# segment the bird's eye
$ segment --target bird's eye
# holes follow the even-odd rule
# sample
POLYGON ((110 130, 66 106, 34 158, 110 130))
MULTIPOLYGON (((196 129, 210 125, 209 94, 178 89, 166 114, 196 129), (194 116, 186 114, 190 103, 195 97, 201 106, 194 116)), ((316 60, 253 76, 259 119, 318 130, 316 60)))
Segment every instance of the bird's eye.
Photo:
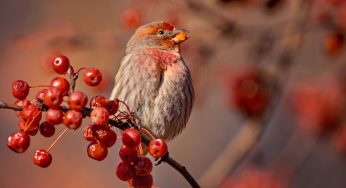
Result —
POLYGON ((164 30, 160 30, 157 32, 161 35, 165 34, 164 33, 164 30))

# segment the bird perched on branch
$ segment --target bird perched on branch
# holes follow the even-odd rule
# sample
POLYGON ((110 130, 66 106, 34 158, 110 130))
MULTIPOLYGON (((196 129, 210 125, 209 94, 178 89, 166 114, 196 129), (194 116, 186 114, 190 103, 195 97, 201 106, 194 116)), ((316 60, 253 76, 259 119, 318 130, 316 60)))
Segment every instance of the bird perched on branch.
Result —
POLYGON ((126 55, 122 60, 121 64, 115 79, 115 85, 111 95, 111 99, 118 98, 126 103, 139 119, 141 125, 147 129, 158 138, 170 140, 176 136, 185 128, 190 115, 194 99, 194 92, 190 72, 188 68, 180 54, 180 44, 189 38, 188 32, 184 30, 174 28, 171 24, 164 22, 153 22, 142 26, 137 29, 127 44, 126 55))

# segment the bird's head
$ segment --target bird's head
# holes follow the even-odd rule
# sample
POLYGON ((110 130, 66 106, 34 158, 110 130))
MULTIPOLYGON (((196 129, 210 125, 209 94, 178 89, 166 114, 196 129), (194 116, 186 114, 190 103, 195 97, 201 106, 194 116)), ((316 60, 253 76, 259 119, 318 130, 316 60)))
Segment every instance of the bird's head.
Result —
POLYGON ((127 52, 143 48, 159 48, 165 50, 175 51, 178 52, 179 50, 179 44, 186 40, 190 37, 188 31, 180 29, 176 29, 175 27, 168 23, 161 21, 159 22, 153 22, 142 26, 137 29, 131 38, 127 45, 127 52))

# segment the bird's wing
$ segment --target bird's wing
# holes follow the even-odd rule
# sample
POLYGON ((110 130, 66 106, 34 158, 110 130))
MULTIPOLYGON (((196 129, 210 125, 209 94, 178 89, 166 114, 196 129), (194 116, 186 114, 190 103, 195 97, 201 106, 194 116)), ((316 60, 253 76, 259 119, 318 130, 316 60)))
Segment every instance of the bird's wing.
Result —
POLYGON ((144 51, 138 51, 138 52, 126 55, 122 60, 121 65, 115 78, 115 85, 110 98, 111 99, 117 98, 125 102, 129 105, 131 109, 140 119, 144 112, 144 109, 151 109, 154 103, 154 100, 157 94, 158 89, 162 81, 162 70, 158 66, 155 59, 150 56, 144 51))

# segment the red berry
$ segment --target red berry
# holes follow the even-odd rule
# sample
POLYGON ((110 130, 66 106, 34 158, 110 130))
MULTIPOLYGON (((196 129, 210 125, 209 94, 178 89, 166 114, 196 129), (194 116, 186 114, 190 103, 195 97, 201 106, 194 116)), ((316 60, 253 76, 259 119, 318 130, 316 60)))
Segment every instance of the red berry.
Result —
MULTIPOLYGON (((18 100, 15 102, 15 106, 22 107, 24 108, 25 107, 29 105, 31 103, 29 101, 24 99, 25 100, 18 100)), ((23 112, 22 111, 18 111, 16 112, 18 116, 23 116, 23 112)))
POLYGON ((120 148, 119 153, 119 155, 122 161, 126 163, 130 163, 134 162, 138 159, 137 150, 136 148, 131 148, 124 145, 120 148))
POLYGON ((133 165, 132 165, 124 162, 120 162, 116 168, 116 175, 119 179, 123 181, 127 181, 133 178, 134 176, 134 169, 133 165))
POLYGON ((63 122, 63 118, 64 116, 63 111, 59 109, 55 109, 49 108, 47 112, 46 113, 46 120, 49 124, 54 125, 55 125, 59 124, 63 122))
POLYGON ((152 162, 146 157, 139 157, 134 166, 135 170, 135 174, 138 176, 145 176, 150 175, 151 172, 153 168, 152 162))
POLYGON ((87 149, 88 156, 93 159, 100 161, 101 161, 106 158, 106 157, 108 153, 108 149, 102 145, 98 143, 90 143, 87 149))
POLYGON ((81 112, 74 110, 70 110, 66 112, 64 116, 64 124, 70 129, 76 129, 80 127, 82 122, 83 117, 82 116, 81 112))
POLYGON ((52 80, 51 79, 50 85, 51 87, 55 87, 56 88, 60 91, 63 96, 67 94, 70 88, 70 85, 68 81, 64 78, 60 77, 57 77, 52 80))
POLYGON ((167 145, 165 141, 161 139, 154 139, 156 140, 152 140, 149 145, 149 153, 150 153, 152 157, 156 158, 160 158, 164 156, 167 153, 168 149, 167 145))
POLYGON ((29 92, 29 86, 26 81, 21 80, 17 80, 12 83, 12 92, 13 96, 20 100, 22 100, 26 98, 28 96, 29 92))
POLYGON ((62 74, 66 73, 70 66, 69 59, 67 57, 63 55, 60 55, 58 56, 53 59, 52 66, 55 71, 60 74, 62 74))
POLYGON ((344 45, 345 39, 345 35, 344 37, 343 33, 337 32, 332 32, 334 33, 330 33, 325 39, 324 44, 325 51, 330 55, 337 55, 341 53, 344 45))
POLYGON ((25 107, 29 105, 31 103, 29 101, 24 99, 25 100, 17 100, 15 103, 16 106, 21 107, 25 107))
POLYGON ((33 118, 40 120, 42 117, 42 113, 38 108, 37 106, 30 104, 28 105, 27 106, 23 108, 22 113, 22 117, 27 120, 33 120, 33 118))
POLYGON ((55 133, 55 129, 54 125, 51 124, 47 122, 43 122, 40 124, 40 128, 39 129, 42 136, 46 137, 50 137, 54 135, 55 133))
POLYGON ((22 153, 26 151, 30 144, 30 138, 28 134, 22 131, 18 131, 13 133, 12 133, 10 137, 8 138, 7 142, 7 146, 12 150, 15 152, 20 153, 22 153))
POLYGON ((71 93, 68 100, 68 103, 71 108, 78 111, 82 111, 86 105, 88 101, 88 99, 87 97, 83 92, 79 91, 75 91, 71 93))
POLYGON ((47 151, 42 149, 36 151, 33 157, 33 160, 34 164, 35 164, 43 168, 44 168, 48 167, 51 163, 52 162, 52 158, 51 154, 47 151))
POLYGON ((152 175, 149 175, 145 176, 134 176, 132 183, 134 188, 151 188, 153 184, 153 179, 152 175))
POLYGON ((135 28, 140 24, 141 20, 141 15, 139 11, 140 10, 134 9, 125 9, 121 14, 120 20, 122 24, 125 28, 132 29, 130 28, 135 28))
POLYGON ((47 91, 46 95, 44 99, 44 104, 51 108, 58 108, 62 102, 62 96, 60 90, 54 87, 50 87, 47 91))
POLYGON ((91 131, 92 129, 92 133, 96 140, 100 142, 99 143, 108 148, 114 145, 117 139, 117 137, 116 133, 107 126, 92 126, 91 131))
POLYGON ((93 110, 92 111, 90 115, 90 118, 93 123, 93 124, 103 126, 103 125, 107 125, 109 118, 109 114, 106 108, 102 107, 97 107, 93 110))
POLYGON ((25 121, 23 130, 26 132, 27 130, 30 135, 36 135, 38 129, 39 123, 42 117, 42 113, 38 108, 37 106, 31 104, 27 106, 22 110, 22 117, 24 121, 25 121))
POLYGON ((267 108, 269 104, 268 92, 263 86, 262 81, 257 72, 251 70, 239 76, 233 85, 232 91, 233 95, 232 101, 235 105, 237 107, 248 116, 259 116, 263 114, 267 108))
POLYGON ((138 146, 141 142, 141 135, 137 130, 133 128, 131 128, 124 130, 122 133, 122 140, 123 144, 127 146, 127 147, 134 148, 138 146))
POLYGON ((21 117, 18 123, 18 125, 21 131, 23 131, 32 136, 35 136, 37 134, 39 127, 39 122, 37 121, 31 122, 30 126, 28 121, 22 118, 21 117))
POLYGON ((102 79, 102 75, 100 71, 98 69, 92 68, 88 68, 84 73, 83 79, 86 84, 90 86, 96 86, 100 83, 102 79))
POLYGON ((107 101, 106 97, 99 95, 97 96, 96 96, 93 98, 92 99, 90 103, 90 105, 92 108, 99 107, 105 107, 105 106, 107 102, 107 101))
POLYGON ((38 93, 37 91, 36 98, 39 102, 43 102, 45 97, 48 90, 49 89, 42 89, 44 90, 40 90, 38 93))
POLYGON ((94 126, 90 125, 86 127, 85 128, 83 132, 83 134, 84 138, 88 141, 96 141, 96 139, 93 135, 92 127, 94 126))
POLYGON ((114 114, 118 111, 119 107, 119 101, 118 99, 114 99, 114 100, 107 101, 106 105, 105 106, 106 109, 108 110, 109 114, 114 114))

